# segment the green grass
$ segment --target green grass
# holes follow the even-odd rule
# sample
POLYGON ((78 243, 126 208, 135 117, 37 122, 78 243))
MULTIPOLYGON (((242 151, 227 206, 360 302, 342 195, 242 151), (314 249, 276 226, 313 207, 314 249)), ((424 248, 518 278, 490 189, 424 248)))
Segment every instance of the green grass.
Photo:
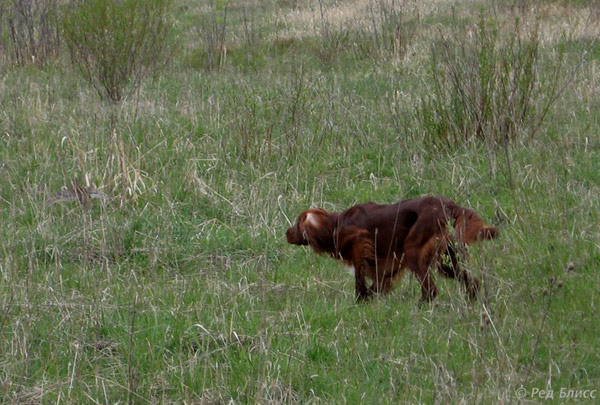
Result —
MULTIPOLYGON (((195 17, 207 11, 182 0, 176 9, 179 35, 189 34, 168 70, 115 107, 101 101, 62 58, 43 68, 0 66, 0 398, 7 402, 136 402, 347 403, 516 402, 516 388, 537 388, 600 389, 598 298, 600 291, 600 199, 600 128, 595 53, 585 61, 533 140, 518 139, 505 149, 474 140, 452 150, 439 150, 425 142, 414 111, 427 89, 430 55, 408 53, 402 60, 360 58, 349 44, 331 64, 317 58, 313 44, 323 41, 315 30, 288 43, 276 38, 288 6, 263 5, 262 39, 246 65, 239 9, 231 10, 231 54, 221 70, 205 72, 199 59, 203 52, 191 28, 195 17), (441 194, 472 208, 500 228, 501 238, 472 247, 466 267, 485 282, 479 301, 468 305, 459 284, 436 276, 440 294, 434 304, 419 306, 419 283, 409 273, 393 293, 364 305, 355 305, 353 280, 339 263, 284 242, 288 222, 309 205, 339 210, 364 201, 391 202, 425 194, 441 194), (64 202, 49 206, 45 203, 72 180, 87 178, 111 198, 108 204, 64 202), (112 126, 124 146, 120 150, 110 138, 112 126)), ((429 30, 454 28, 453 11, 443 8, 421 17, 416 26, 415 49, 430 49, 429 30)), ((541 51, 550 60, 557 44, 578 52, 585 40, 545 44, 541 51)), ((477 22, 481 7, 465 3, 459 11, 477 22)))

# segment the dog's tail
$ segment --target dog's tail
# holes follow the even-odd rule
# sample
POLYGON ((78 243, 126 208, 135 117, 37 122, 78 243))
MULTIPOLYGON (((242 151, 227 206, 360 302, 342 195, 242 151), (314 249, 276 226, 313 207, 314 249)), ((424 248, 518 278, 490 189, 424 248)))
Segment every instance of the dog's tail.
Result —
POLYGON ((485 223, 481 217, 473 210, 457 206, 452 211, 452 216, 454 220, 454 227, 456 234, 463 243, 468 244, 482 240, 490 240, 496 238, 499 233, 496 228, 485 223))

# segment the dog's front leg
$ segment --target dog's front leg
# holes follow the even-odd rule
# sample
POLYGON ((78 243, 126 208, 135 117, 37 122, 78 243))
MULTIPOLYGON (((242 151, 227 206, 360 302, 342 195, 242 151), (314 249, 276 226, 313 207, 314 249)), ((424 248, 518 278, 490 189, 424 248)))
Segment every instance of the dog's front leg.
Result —
POLYGON ((355 293, 357 301, 363 301, 371 297, 373 290, 367 286, 366 277, 369 271, 370 263, 374 257, 372 244, 368 238, 361 237, 357 237, 353 244, 352 251, 353 263, 355 270, 355 293))
POLYGON ((375 252, 373 243, 369 232, 364 229, 353 226, 340 228, 337 235, 337 248, 343 259, 351 261, 354 268, 355 282, 355 293, 357 301, 364 301, 372 295, 372 290, 367 286, 366 277, 369 275, 370 267, 375 261, 375 252))
POLYGON ((355 292, 356 300, 359 302, 367 300, 371 296, 372 292, 367 286, 366 281, 365 272, 362 264, 356 262, 354 266, 355 268, 355 292))

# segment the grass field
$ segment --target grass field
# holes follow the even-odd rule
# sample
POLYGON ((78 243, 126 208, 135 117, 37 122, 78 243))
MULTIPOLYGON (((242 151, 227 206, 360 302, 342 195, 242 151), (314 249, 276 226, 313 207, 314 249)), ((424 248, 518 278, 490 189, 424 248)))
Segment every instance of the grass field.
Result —
MULTIPOLYGON (((177 0, 172 7, 177 45, 169 66, 118 103, 105 102, 72 68, 65 53, 43 66, 14 66, 6 56, 0 69, 0 398, 7 403, 507 403, 539 400, 535 390, 553 390, 555 401, 576 401, 559 397, 560 390, 600 390, 600 84, 597 65, 600 61, 600 3, 560 0, 518 2, 477 0, 338 1, 282 0, 207 3, 177 0), (286 243, 284 232, 299 212, 312 205, 338 211, 365 200, 385 203, 427 194, 443 195, 476 210, 500 231, 500 239, 473 246, 465 266, 484 281, 480 300, 470 305, 458 283, 435 277, 440 293, 434 304, 419 305, 420 286, 411 274, 391 294, 361 306, 354 302, 354 281, 340 263, 286 243), (523 96, 534 119, 516 123, 510 139, 495 131, 510 113, 490 106, 485 136, 450 138, 448 130, 470 122, 455 111, 440 117, 434 103, 446 92, 435 89, 437 71, 431 67, 441 37, 464 44, 486 23, 496 27, 501 42, 515 32, 515 22, 540 49, 531 76, 548 85, 523 96), (108 200, 74 201, 48 202, 74 180, 97 188, 108 200), (222 27, 225 34, 211 45, 202 33, 206 27, 222 27), (561 91, 541 115, 554 83, 561 91), (560 77, 552 75, 561 60, 560 77), (448 116, 460 123, 450 127, 448 116)), ((489 60, 479 52, 480 69, 489 60)))

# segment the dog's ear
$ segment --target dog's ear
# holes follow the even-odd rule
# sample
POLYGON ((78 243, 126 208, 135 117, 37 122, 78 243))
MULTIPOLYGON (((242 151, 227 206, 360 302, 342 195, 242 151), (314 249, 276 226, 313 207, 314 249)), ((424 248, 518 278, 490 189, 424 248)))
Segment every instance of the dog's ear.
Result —
POLYGON ((286 236, 288 243, 299 245, 309 245, 313 235, 319 232, 322 213, 323 210, 317 209, 310 209, 301 213, 298 217, 295 224, 286 231, 286 236))
POLYGON ((315 248, 320 245, 319 241, 322 237, 322 233, 328 231, 323 229, 324 224, 326 224, 329 213, 323 209, 313 208, 302 213, 299 217, 297 222, 298 228, 302 235, 303 239, 307 241, 307 243, 315 248))
POLYGON ((334 252, 333 234, 336 224, 337 214, 331 213, 322 209, 314 208, 305 211, 299 215, 295 225, 289 228, 286 233, 288 243, 299 245, 311 245, 316 252, 334 252))
POLYGON ((335 253, 335 244, 334 239, 335 231, 337 226, 338 214, 321 209, 312 209, 307 211, 303 221, 300 226, 308 240, 308 244, 318 253, 335 253))
POLYGON ((308 240, 306 232, 304 230, 302 225, 304 221, 305 213, 306 212, 302 212, 298 217, 294 225, 287 229, 286 234, 287 242, 291 244, 300 245, 308 245, 308 240))

